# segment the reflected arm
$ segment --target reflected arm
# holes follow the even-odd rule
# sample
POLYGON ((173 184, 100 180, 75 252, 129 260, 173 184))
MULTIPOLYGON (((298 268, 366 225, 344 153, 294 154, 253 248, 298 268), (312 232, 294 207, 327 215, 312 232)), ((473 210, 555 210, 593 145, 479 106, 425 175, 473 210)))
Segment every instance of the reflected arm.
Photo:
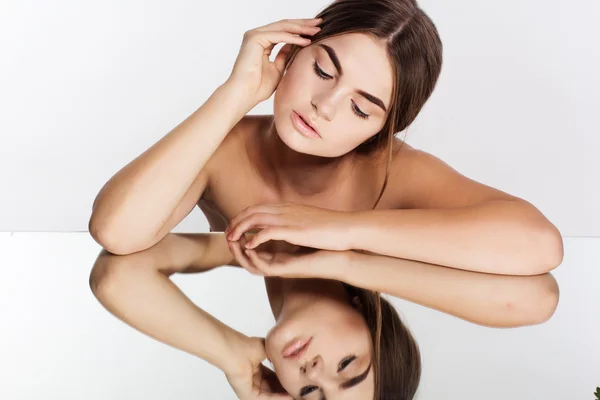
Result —
POLYGON ((555 311, 558 302, 559 292, 557 283, 550 273, 540 275, 522 276, 498 275, 467 271, 410 260, 378 255, 373 255, 350 251, 347 258, 348 262, 344 263, 336 274, 339 279, 351 285, 385 293, 440 311, 477 324, 492 327, 515 327, 540 323, 549 319, 555 311))
POLYGON ((103 306, 115 316, 135 329, 159 341, 203 359, 226 373, 236 367, 237 362, 248 344, 248 337, 226 325, 194 304, 169 278, 173 273, 203 272, 222 265, 235 264, 223 234, 176 234, 170 233, 153 247, 143 251, 127 255, 115 255, 102 250, 96 261, 90 277, 90 285, 93 292, 103 306))

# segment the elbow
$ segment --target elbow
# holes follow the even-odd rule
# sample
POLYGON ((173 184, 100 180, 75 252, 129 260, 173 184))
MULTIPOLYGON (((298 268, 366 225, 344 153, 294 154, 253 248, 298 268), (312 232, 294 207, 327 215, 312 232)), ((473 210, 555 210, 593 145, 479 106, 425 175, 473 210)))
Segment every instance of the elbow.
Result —
POLYGON ((545 226, 540 230, 539 228, 531 229, 524 236, 519 239, 520 243, 520 248, 518 254, 511 262, 516 266, 511 274, 513 275, 528 276, 541 275, 552 271, 562 264, 564 255, 563 243, 563 239, 559 231, 551 223, 549 227, 545 226))
POLYGON ((95 241, 107 251, 116 255, 128 255, 145 249, 143 246, 137 245, 130 240, 125 239, 122 234, 118 235, 118 230, 112 229, 108 229, 104 226, 95 220, 93 215, 88 224, 88 229, 90 234, 95 241))
POLYGON ((114 296, 123 291, 127 291, 131 281, 139 279, 137 275, 139 269, 137 264, 127 257, 120 257, 103 250, 98 257, 95 262, 90 273, 88 282, 90 290, 97 299, 105 306, 114 300, 114 296))
POLYGON ((88 283, 91 290, 95 297, 99 299, 99 300, 104 299, 104 295, 108 284, 115 281, 115 273, 119 269, 117 265, 120 261, 120 257, 118 257, 105 250, 102 250, 96 260, 91 270, 88 283))
POLYGON ((504 304, 504 310, 507 320, 513 321, 508 325, 514 327, 538 325, 549 321, 555 313, 559 303, 559 288, 555 278, 549 273, 530 277, 523 277, 531 282, 531 286, 526 297, 517 298, 513 298, 504 304))
POLYGON ((554 225, 549 226, 551 227, 545 229, 542 233, 538 233, 539 250, 538 250, 535 264, 532 275, 545 274, 555 269, 562 264, 564 256, 563 237, 554 225))
POLYGON ((552 274, 547 273, 536 278, 540 279, 540 291, 541 295, 539 296, 541 299, 540 303, 542 304, 541 309, 538 313, 538 323, 542 323, 548 321, 554 314, 559 304, 560 292, 558 284, 556 280, 552 274))
POLYGON ((536 304, 533 312, 530 319, 531 321, 530 325, 535 325, 542 324, 550 320, 553 315, 554 315, 559 303, 559 295, 558 290, 549 292, 536 304))

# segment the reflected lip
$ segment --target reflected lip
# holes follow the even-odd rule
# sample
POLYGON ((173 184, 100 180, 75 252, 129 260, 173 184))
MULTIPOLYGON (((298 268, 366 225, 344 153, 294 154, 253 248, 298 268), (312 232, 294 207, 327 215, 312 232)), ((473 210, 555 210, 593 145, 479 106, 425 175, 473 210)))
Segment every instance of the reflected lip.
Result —
POLYGON ((301 119, 302 119, 305 124, 311 128, 318 137, 321 137, 318 131, 309 123, 309 119, 307 118, 303 115, 295 111, 291 111, 297 116, 301 119))
POLYGON ((297 359, 301 357, 305 354, 309 347, 313 337, 311 337, 307 339, 294 339, 286 344, 282 352, 283 357, 289 359, 297 359), (298 351, 297 353, 293 354, 296 351, 298 351), (299 352, 297 349, 301 349, 299 352))

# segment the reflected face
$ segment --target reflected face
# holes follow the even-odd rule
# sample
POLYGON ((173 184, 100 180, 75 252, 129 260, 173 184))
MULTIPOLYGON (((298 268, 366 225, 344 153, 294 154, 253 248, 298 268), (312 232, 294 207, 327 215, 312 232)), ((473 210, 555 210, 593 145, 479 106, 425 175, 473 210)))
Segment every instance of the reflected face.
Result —
POLYGON ((340 296, 325 294, 313 294, 297 297, 292 304, 286 305, 277 319, 277 323, 266 336, 266 352, 282 385, 295 399, 318 400, 368 399, 373 397, 374 389, 374 373, 372 365, 373 348, 367 324, 358 310, 340 296), (288 344, 298 338, 311 340, 301 355, 294 358, 285 357, 282 353, 288 344))
POLYGON ((384 42, 361 33, 351 33, 325 39, 300 50, 279 83, 274 98, 274 120, 277 131, 282 141, 289 147, 298 152, 326 157, 337 157, 349 152, 381 130, 386 120, 390 106, 393 87, 393 69, 388 57, 384 42), (306 132, 298 122, 298 115, 313 128, 313 132, 306 132))

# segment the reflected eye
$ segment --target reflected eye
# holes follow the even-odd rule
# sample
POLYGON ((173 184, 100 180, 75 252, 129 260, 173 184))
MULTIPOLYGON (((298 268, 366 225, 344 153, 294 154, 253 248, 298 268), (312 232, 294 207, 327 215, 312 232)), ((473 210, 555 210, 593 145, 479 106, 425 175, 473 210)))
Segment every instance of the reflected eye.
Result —
MULTIPOLYGON (((346 368, 349 364, 357 358, 354 354, 346 358, 341 361, 338 367, 338 372, 340 372, 346 368)), ((306 386, 302 388, 300 392, 300 396, 303 397, 315 391, 315 390, 319 388, 315 386, 306 386)))
POLYGON ((317 389, 317 387, 315 386, 307 386, 303 388, 302 389, 300 393, 301 397, 303 397, 313 392, 313 391, 317 389))
POLYGON ((352 361, 356 359, 356 357, 355 355, 351 355, 351 356, 343 360, 340 364, 338 368, 338 372, 339 372, 346 368, 352 361))
MULTIPOLYGON (((313 63, 313 69, 315 73, 319 78, 324 80, 331 79, 332 77, 324 72, 318 65, 316 61, 316 59, 313 63)), ((351 107, 354 113, 360 118, 365 120, 369 118, 369 115, 363 112, 358 108, 354 102, 352 102, 352 107, 351 107)))

